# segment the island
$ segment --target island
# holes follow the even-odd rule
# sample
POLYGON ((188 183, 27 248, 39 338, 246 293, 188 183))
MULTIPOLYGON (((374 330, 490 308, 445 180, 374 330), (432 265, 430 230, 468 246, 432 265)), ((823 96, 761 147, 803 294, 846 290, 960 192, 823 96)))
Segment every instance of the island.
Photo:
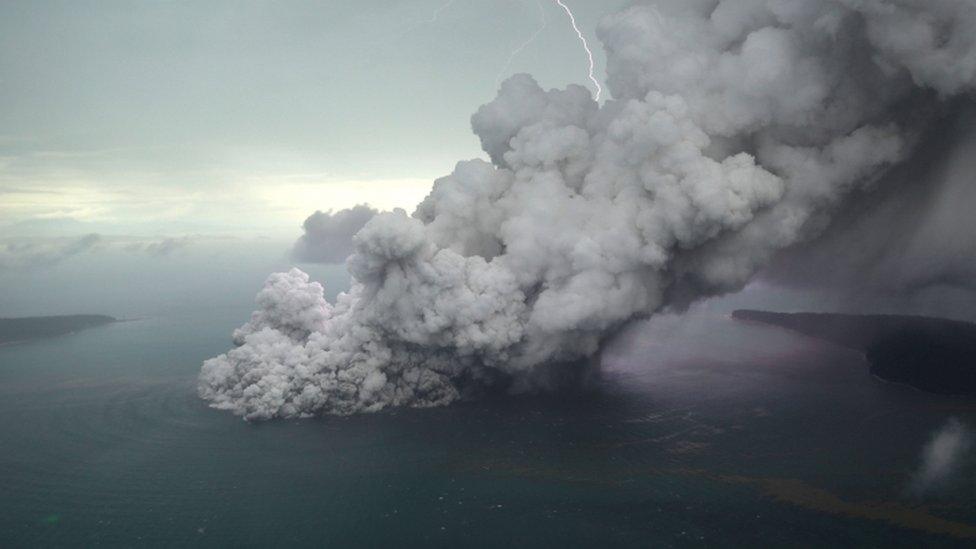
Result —
POLYGON ((928 392, 951 395, 976 395, 976 324, 962 321, 918 316, 834 314, 830 313, 781 313, 753 310, 735 310, 732 315, 735 319, 774 325, 863 352, 870 365, 870 372, 883 380, 907 384, 928 392))
POLYGON ((116 322, 114 317, 103 315, 66 315, 62 316, 50 316, 11 318, 0 318, 0 345, 39 338, 56 336, 75 332, 84 329, 116 322))

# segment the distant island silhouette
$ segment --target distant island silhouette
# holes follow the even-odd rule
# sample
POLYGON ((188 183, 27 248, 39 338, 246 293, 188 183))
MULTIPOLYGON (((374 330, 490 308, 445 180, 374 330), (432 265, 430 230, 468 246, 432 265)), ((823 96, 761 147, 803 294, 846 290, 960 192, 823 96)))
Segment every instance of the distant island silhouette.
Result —
POLYGON ((66 334, 84 329, 111 323, 119 321, 113 317, 105 315, 63 315, 61 316, 50 316, 11 318, 0 318, 0 345, 10 343, 66 334))
POLYGON ((951 395, 976 395, 976 324, 962 321, 918 316, 833 314, 829 313, 781 313, 753 310, 735 310, 732 315, 735 319, 775 325, 863 352, 870 365, 871 373, 886 381, 904 383, 928 392, 951 395))

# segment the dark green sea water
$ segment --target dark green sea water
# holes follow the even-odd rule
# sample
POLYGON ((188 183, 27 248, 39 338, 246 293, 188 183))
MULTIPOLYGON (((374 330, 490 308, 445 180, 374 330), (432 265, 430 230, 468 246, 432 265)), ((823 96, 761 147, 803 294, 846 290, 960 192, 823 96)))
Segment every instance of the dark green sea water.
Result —
POLYGON ((404 410, 363 416, 249 424, 227 413, 209 409, 194 393, 200 361, 228 349, 228 332, 245 318, 240 310, 118 323, 67 336, 0 347, 0 546, 112 546, 567 546, 964 546, 976 537, 976 477, 970 456, 951 479, 930 494, 915 497, 906 492, 927 440, 950 416, 976 426, 976 405, 972 400, 937 397, 874 380, 857 354, 779 331, 711 316, 634 328, 606 354, 603 377, 590 394, 496 399, 428 410, 404 410))

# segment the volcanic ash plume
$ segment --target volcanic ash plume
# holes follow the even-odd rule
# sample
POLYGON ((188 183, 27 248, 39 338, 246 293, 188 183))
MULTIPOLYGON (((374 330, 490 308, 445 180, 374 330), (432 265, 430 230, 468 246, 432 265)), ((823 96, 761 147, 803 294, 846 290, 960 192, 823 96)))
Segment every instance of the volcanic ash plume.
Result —
POLYGON ((924 448, 921 466, 912 479, 909 489, 910 493, 917 496, 924 495, 933 490, 943 486, 960 468, 962 459, 972 445, 972 432, 956 418, 950 418, 934 435, 924 448))
POLYGON ((639 4, 606 18, 597 30, 608 55, 608 84, 613 97, 600 107, 584 87, 545 91, 527 74, 505 80, 495 100, 479 109, 471 123, 491 161, 460 161, 452 174, 440 179, 411 216, 402 210, 376 214, 356 235, 348 267, 355 280, 333 305, 324 300, 322 287, 297 270, 272 275, 257 298, 259 309, 235 335, 238 347, 203 364, 199 393, 214 405, 250 419, 374 411, 390 406, 434 406, 449 403, 469 388, 496 383, 527 390, 568 373, 573 363, 597 353, 601 340, 630 319, 740 287, 780 249, 816 235, 848 193, 874 185, 890 166, 907 158, 922 131, 946 111, 946 98, 972 90, 976 68, 976 4, 951 0, 666 0, 639 4))

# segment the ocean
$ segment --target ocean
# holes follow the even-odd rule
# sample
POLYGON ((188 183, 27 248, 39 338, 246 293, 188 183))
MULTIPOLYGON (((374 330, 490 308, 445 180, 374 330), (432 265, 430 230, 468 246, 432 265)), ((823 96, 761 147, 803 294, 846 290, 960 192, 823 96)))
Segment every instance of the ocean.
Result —
POLYGON ((603 358, 603 373, 590 390, 574 394, 498 397, 436 409, 394 410, 368 415, 250 423, 228 413, 211 409, 195 395, 200 362, 230 348, 229 331, 246 320, 251 305, 245 300, 234 306, 216 307, 203 303, 59 337, 0 347, 0 545, 7 547, 68 546, 561 546, 845 546, 959 546, 976 540, 976 461, 964 452, 947 476, 920 493, 912 489, 927 442, 951 418, 976 427, 975 400, 936 396, 873 379, 859 354, 774 328, 737 322, 718 312, 704 309, 634 325, 610 345, 603 358))

